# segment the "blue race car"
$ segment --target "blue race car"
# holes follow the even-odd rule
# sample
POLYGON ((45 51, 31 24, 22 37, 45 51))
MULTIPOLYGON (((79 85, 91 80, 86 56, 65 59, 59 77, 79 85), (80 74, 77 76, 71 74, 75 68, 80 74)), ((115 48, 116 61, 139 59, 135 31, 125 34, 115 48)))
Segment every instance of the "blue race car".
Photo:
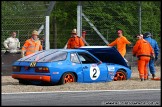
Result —
POLYGON ((63 84, 71 82, 91 83, 94 82, 105 82, 130 79, 132 71, 131 70, 123 58, 117 50, 113 47, 100 47, 87 46, 77 49, 51 49, 47 50, 39 51, 33 54, 21 58, 13 63, 12 68, 12 78, 19 80, 19 83, 26 84, 39 84, 44 83, 57 84, 55 83, 63 84))

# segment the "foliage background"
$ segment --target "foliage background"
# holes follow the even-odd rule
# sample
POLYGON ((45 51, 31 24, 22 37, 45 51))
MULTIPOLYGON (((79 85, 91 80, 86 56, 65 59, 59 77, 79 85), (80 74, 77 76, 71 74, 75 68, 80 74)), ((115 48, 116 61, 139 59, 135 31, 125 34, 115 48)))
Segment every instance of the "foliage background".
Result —
MULTIPOLYGON (((139 33, 139 5, 140 7, 139 1, 82 1, 82 11, 89 19, 100 32, 108 41, 108 42, 112 42, 117 37, 116 32, 118 29, 122 29, 124 31, 124 35, 134 44, 136 40, 134 36, 139 33)), ((18 31, 18 37, 20 40, 22 46, 25 40, 29 38, 33 29, 39 29, 40 26, 45 23, 45 14, 49 5, 50 1, 2 1, 1 4, 1 39, 1 45, 2 45, 1 49, 3 49, 3 41, 9 36, 11 31, 18 31)), ((63 48, 71 34, 71 30, 77 27, 77 9, 78 1, 57 1, 50 15, 50 48, 63 48)), ((155 40, 157 40, 159 45, 161 40, 161 1, 141 1, 141 33, 148 32, 148 31, 152 33, 155 40)), ((82 19, 82 28, 86 30, 87 34, 86 35, 86 41, 91 45, 97 46, 98 45, 107 45, 103 41, 97 34, 89 25, 83 17, 82 19)), ((45 36, 43 31, 40 35, 40 40, 45 36)))

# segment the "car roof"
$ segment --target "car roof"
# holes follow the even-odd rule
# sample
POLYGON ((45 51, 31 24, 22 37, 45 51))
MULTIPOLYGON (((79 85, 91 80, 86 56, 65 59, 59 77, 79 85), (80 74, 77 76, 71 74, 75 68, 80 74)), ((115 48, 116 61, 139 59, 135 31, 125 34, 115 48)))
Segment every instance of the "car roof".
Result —
MULTIPOLYGON (((57 49, 61 51, 72 52, 77 52, 75 51, 80 52, 85 52, 87 50, 83 50, 73 49, 57 49)), ((52 48, 51 50, 53 50, 52 48)))
MULTIPOLYGON (((72 52, 77 52, 75 51, 80 52, 85 52, 87 50, 83 50, 73 49, 49 49, 47 50, 43 50, 47 52, 48 52, 56 50, 59 51, 72 52)), ((40 51, 39 50, 39 52, 40 52, 40 51)))
POLYGON ((47 61, 48 63, 48 60, 54 58, 52 57, 56 57, 59 58, 61 56, 59 55, 63 55, 62 58, 65 54, 66 56, 66 53, 77 52, 84 52, 85 54, 85 52, 90 54, 98 60, 98 58, 97 58, 92 54, 85 50, 71 49, 50 49, 46 50, 38 51, 34 53, 19 59, 18 61, 24 61, 29 62, 27 61, 31 62, 32 61, 43 62, 41 61, 46 62, 47 61), (58 57, 56 56, 60 56, 58 57))
POLYGON ((104 48, 112 48, 112 46, 83 46, 79 48, 94 48, 92 49, 96 48, 94 49, 99 48, 101 48, 99 49, 104 48))

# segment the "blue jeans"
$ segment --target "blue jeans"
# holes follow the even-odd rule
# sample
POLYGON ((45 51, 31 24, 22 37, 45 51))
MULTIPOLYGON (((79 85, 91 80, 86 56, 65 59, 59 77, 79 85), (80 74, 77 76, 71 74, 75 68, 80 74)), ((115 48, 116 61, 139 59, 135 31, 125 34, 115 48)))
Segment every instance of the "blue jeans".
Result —
POLYGON ((150 59, 148 66, 149 70, 151 74, 155 74, 155 68, 154 64, 155 60, 154 59, 150 59))

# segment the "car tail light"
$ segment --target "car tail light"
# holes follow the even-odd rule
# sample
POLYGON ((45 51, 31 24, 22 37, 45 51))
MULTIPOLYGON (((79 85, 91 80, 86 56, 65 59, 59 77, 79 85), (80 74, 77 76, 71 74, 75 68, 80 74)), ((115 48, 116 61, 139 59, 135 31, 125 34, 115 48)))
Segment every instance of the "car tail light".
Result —
POLYGON ((49 69, 46 67, 37 67, 36 69, 35 67, 35 72, 45 73, 49 73, 49 69))
POLYGON ((20 72, 20 67, 18 66, 12 66, 13 73, 14 72, 20 72))

